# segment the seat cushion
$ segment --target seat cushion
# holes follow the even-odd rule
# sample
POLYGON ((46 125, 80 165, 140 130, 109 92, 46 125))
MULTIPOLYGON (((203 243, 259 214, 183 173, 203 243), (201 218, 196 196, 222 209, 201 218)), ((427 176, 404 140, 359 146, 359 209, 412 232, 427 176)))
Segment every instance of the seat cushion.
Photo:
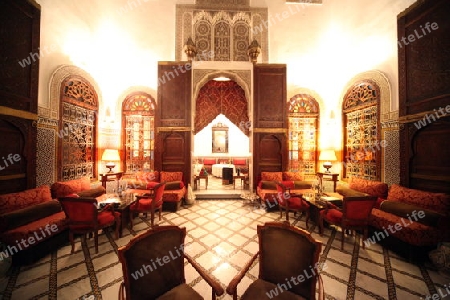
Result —
POLYGON ((135 210, 142 211, 149 211, 151 208, 152 203, 153 199, 150 198, 146 199, 145 198, 139 200, 139 204, 137 206, 137 203, 133 203, 130 207, 131 212, 132 211, 137 211, 135 210))
POLYGON ((196 292, 193 288, 186 284, 180 284, 166 293, 156 299, 159 300, 167 300, 188 299, 193 300, 200 299, 204 299, 200 294, 196 292))
POLYGON ((302 199, 298 197, 292 197, 288 199, 289 207, 289 208, 294 209, 303 209, 301 208, 307 209, 309 208, 309 204, 305 201, 302 199))
POLYGON ((283 288, 285 285, 287 289, 288 287, 286 283, 280 284, 280 288, 278 285, 265 281, 261 279, 258 279, 252 283, 243 294, 240 299, 243 300, 245 299, 250 300, 263 299, 286 300, 295 300, 306 299, 289 291, 283 288))

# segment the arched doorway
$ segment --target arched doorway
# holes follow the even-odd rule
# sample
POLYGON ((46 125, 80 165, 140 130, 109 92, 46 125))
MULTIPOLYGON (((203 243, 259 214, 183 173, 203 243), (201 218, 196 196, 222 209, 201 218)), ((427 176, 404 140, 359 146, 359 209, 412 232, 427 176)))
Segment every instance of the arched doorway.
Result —
MULTIPOLYGON (((246 183, 241 181, 227 184, 225 184, 217 170, 220 166, 211 166, 223 164, 230 165, 233 169, 234 176, 241 173, 249 176, 249 165, 251 160, 250 149, 250 131, 249 102, 246 96, 246 91, 235 81, 230 79, 225 81, 209 80, 199 89, 198 94, 195 100, 194 134, 192 151, 194 167, 193 174, 197 174, 203 167, 209 174, 208 191, 230 191, 241 194, 242 185, 246 183), (218 132, 218 128, 226 134, 226 148, 217 147, 213 134, 218 132), (213 167, 216 171, 212 172, 213 167)), ((207 184, 199 185, 199 191, 207 184)))

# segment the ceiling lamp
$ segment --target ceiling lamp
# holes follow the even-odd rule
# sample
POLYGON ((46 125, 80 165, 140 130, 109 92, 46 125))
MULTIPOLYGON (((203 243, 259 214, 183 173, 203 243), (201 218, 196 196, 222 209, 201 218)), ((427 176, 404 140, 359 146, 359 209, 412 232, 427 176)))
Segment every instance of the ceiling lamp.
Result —
POLYGON ((212 79, 215 81, 230 81, 231 79, 222 75, 214 78, 212 79))

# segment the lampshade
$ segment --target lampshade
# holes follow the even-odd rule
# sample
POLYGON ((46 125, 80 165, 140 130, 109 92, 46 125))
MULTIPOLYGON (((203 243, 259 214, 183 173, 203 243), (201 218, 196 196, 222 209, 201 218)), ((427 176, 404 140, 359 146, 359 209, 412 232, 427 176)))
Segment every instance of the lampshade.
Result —
POLYGON ((105 149, 102 156, 102 160, 108 162, 104 165, 108 168, 109 168, 109 172, 112 172, 112 170, 115 166, 115 165, 114 161, 120 161, 120 158, 118 150, 114 149, 105 149))
POLYGON ((336 155, 334 150, 322 150, 319 156, 319 160, 322 161, 335 161, 337 160, 336 155))
POLYGON ((114 149, 105 149, 104 153, 103 151, 102 160, 105 161, 120 161, 120 158, 118 150, 114 149))
POLYGON ((324 161, 323 166, 326 170, 326 173, 330 173, 329 169, 333 166, 332 165, 331 161, 335 161, 337 160, 336 155, 334 150, 322 150, 319 156, 319 160, 322 161, 324 161))

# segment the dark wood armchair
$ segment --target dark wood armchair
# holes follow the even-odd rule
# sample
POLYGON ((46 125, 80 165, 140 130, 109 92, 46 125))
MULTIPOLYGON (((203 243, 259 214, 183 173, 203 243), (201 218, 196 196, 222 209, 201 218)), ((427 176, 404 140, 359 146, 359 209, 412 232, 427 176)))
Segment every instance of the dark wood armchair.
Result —
POLYGON ((65 213, 69 220, 69 237, 72 247, 71 253, 74 253, 74 234, 82 234, 82 238, 85 238, 86 234, 93 234, 95 243, 95 252, 98 253, 98 230, 113 226, 115 223, 115 238, 118 239, 119 230, 121 223, 121 216, 119 212, 115 212, 112 204, 107 205, 101 209, 97 209, 97 200, 94 198, 85 198, 65 197, 58 199, 60 202, 65 213))
POLYGON ((157 209, 159 212, 159 220, 161 221, 162 208, 163 204, 163 197, 165 186, 165 182, 155 185, 153 189, 153 193, 147 196, 138 196, 134 203, 131 204, 129 209, 130 217, 129 215, 130 223, 130 227, 133 228, 133 215, 141 213, 147 214, 149 211, 151 215, 151 226, 154 226, 154 222, 155 212, 157 209))
POLYGON ((322 280, 320 276, 321 265, 318 262, 321 249, 321 242, 316 240, 306 231, 297 227, 290 226, 288 222, 269 222, 262 225, 258 225, 257 230, 259 242, 259 252, 254 255, 244 266, 240 272, 231 280, 226 290, 228 294, 233 295, 233 299, 237 300, 237 286, 257 258, 259 257, 259 274, 258 279, 251 284, 240 298, 242 300, 249 299, 249 300, 274 298, 282 300, 309 299, 315 299, 317 281, 319 299, 324 299, 322 280))
MULTIPOLYGON (((345 233, 347 231, 354 231, 359 230, 363 232, 364 239, 367 239, 368 233, 369 216, 376 202, 377 198, 376 196, 365 196, 361 197, 344 197, 343 200, 342 209, 330 203, 325 202, 326 208, 320 212, 319 225, 320 234, 323 234, 324 221, 330 224, 341 227, 342 234, 341 243, 341 250, 343 250, 345 233)), ((364 249, 365 243, 364 242, 363 247, 364 249)))
POLYGON ((185 299, 192 300, 204 298, 196 292, 193 288, 186 284, 184 268, 184 259, 186 259, 196 270, 212 289, 212 300, 223 294, 224 290, 218 281, 206 273, 190 256, 183 252, 186 233, 186 228, 181 228, 177 226, 155 226, 147 231, 134 237, 127 245, 119 248, 118 253, 119 260, 122 265, 123 277, 124 281, 121 284, 119 292, 119 299, 185 299))

